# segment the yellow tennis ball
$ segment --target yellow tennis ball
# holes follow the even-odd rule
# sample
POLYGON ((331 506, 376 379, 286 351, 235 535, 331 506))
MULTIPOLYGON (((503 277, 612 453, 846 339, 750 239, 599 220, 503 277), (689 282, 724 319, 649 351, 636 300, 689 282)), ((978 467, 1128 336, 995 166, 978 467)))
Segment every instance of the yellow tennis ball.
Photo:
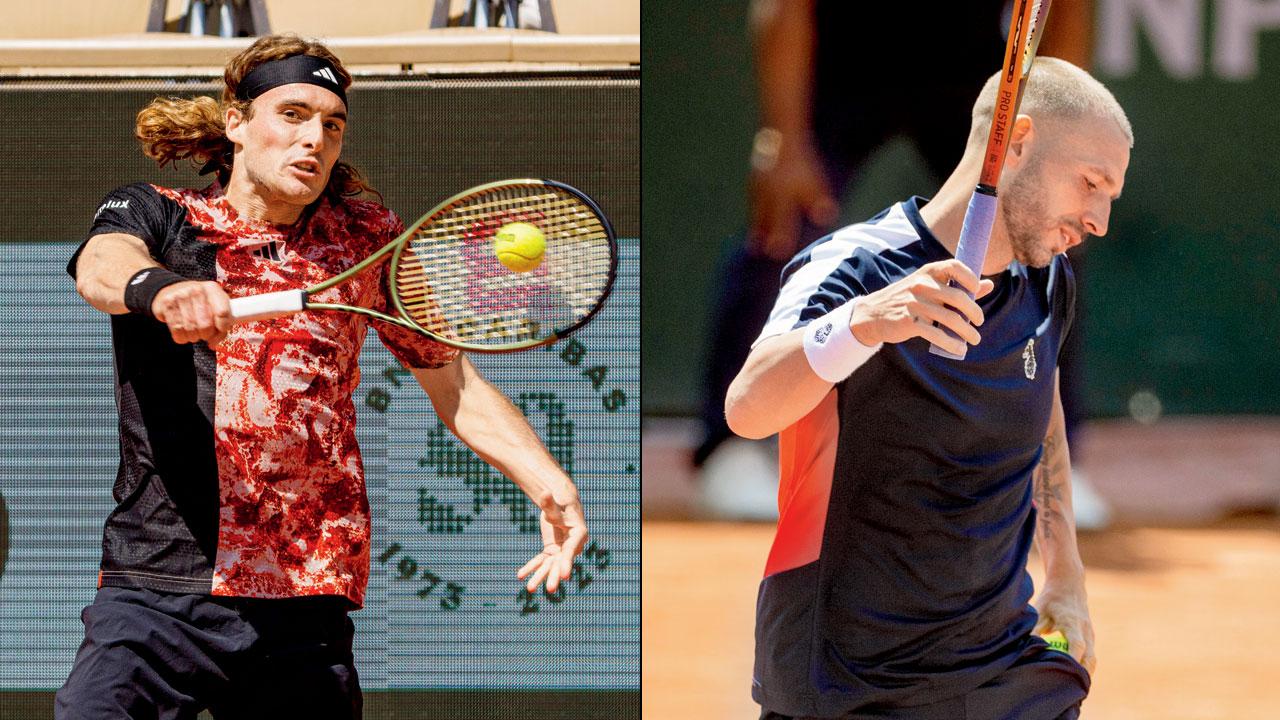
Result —
POLYGON ((1052 649, 1057 650, 1064 653, 1069 652, 1069 644, 1064 634, 1060 631, 1054 631, 1042 636, 1042 639, 1046 641, 1052 649))
POLYGON ((540 265, 543 259, 545 248, 545 236, 535 225, 523 222, 514 222, 502 226, 495 236, 495 252, 500 262, 510 270, 521 273, 532 271, 540 265))

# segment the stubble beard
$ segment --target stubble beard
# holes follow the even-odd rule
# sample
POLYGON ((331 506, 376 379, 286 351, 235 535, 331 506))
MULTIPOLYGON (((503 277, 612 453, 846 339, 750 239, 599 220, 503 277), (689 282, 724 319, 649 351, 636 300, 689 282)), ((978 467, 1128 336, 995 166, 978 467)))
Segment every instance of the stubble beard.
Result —
POLYGON ((1006 188, 1002 188, 1002 214, 1013 257, 1025 266, 1041 268, 1047 266, 1052 262, 1054 253, 1046 248, 1042 238, 1048 223, 1045 194, 1042 184, 1042 162, 1033 156, 1014 181, 1006 188))

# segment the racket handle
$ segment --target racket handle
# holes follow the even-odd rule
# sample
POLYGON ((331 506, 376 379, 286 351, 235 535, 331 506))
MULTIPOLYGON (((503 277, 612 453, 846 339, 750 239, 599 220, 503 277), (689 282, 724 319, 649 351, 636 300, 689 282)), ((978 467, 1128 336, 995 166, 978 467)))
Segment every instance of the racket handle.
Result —
POLYGON ((306 294, 305 290, 289 290, 231 299, 230 310, 233 321, 237 323, 273 318, 300 311, 304 308, 306 294))
MULTIPOLYGON (((996 212, 997 202, 996 189, 980 184, 972 194, 963 223, 961 235, 957 246, 956 257, 976 275, 980 277, 996 212)), ((963 360, 968 352, 963 351, 957 355, 931 343, 930 352, 936 355, 953 359, 963 360)), ((958 337, 948 329, 943 328, 945 332, 953 337, 958 337)), ((965 289, 966 294, 973 298, 974 294, 965 289)))

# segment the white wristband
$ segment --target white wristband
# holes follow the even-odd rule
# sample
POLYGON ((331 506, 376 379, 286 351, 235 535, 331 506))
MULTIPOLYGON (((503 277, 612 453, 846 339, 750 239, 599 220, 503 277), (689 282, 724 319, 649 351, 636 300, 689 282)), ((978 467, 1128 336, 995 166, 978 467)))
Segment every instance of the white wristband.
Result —
POLYGON ((859 341, 852 332, 850 324, 855 299, 840 306, 825 315, 814 320, 803 330, 803 348, 809 364, 815 373, 822 379, 832 383, 842 382, 879 350, 882 345, 868 346, 859 341))

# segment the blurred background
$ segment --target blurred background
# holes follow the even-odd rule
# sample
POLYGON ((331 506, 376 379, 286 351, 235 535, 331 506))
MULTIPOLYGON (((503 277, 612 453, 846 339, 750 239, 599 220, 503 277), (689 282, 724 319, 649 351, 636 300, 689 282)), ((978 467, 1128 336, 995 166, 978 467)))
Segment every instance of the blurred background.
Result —
POLYGON ((260 34, 288 31, 325 40, 355 76, 344 158, 362 170, 390 207, 410 223, 440 201, 474 184, 511 177, 546 177, 569 183, 596 199, 619 234, 622 258, 615 292, 601 314, 574 338, 535 352, 474 360, 522 409, 582 490, 594 544, 581 559, 583 574, 555 595, 524 595, 514 573, 538 542, 532 507, 502 498, 507 480, 480 463, 434 464, 427 458, 467 452, 441 427, 423 393, 405 384, 394 360, 374 337, 364 348, 356 404, 374 523, 372 575, 365 608, 356 613, 356 661, 366 693, 366 718, 635 718, 639 716, 640 532, 639 483, 639 4, 637 0, 384 0, 366 4, 335 0, 53 0, 0 4, 0 142, 6 151, 0 179, 0 437, 0 720, 52 718, 52 694, 65 680, 83 633, 78 613, 92 598, 118 457, 108 320, 79 299, 64 268, 105 193, 120 184, 142 180, 173 187, 203 187, 210 181, 188 165, 160 169, 143 156, 133 134, 135 113, 157 95, 220 95, 223 64, 260 34), (433 576, 461 601, 451 602, 431 582, 433 576))
MULTIPOLYGON (((1085 718, 1273 718, 1280 699, 1280 633, 1268 616, 1280 601, 1280 289, 1277 182, 1280 178, 1280 12, 1275 3, 1246 0, 1061 0, 1054 4, 1041 54, 1064 57, 1091 70, 1117 95, 1137 135, 1123 196, 1113 207, 1110 231, 1072 252, 1081 290, 1073 347, 1063 369, 1084 558, 1098 639, 1099 664, 1085 718)), ((939 77, 967 80, 959 66, 981 66, 981 80, 997 69, 1009 10, 1002 2, 908 6, 830 3, 810 29, 828 41, 807 63, 793 50, 805 38, 747 0, 646 0, 644 14, 643 222, 647 245, 644 279, 643 491, 644 543, 643 699, 645 717, 751 718, 759 712, 749 697, 755 599, 776 518, 776 448, 729 438, 716 423, 724 387, 742 363, 734 344, 754 339, 776 292, 779 261, 771 256, 766 228, 786 225, 782 196, 793 196, 790 223, 814 235, 789 240, 802 246, 827 229, 862 220, 913 194, 931 196, 952 163, 920 117, 949 112, 956 104, 939 77), (824 110, 812 119, 809 163, 786 160, 763 127, 785 125, 807 101, 824 110)), ((966 97, 958 141, 941 143, 959 156, 976 87, 966 97)))

